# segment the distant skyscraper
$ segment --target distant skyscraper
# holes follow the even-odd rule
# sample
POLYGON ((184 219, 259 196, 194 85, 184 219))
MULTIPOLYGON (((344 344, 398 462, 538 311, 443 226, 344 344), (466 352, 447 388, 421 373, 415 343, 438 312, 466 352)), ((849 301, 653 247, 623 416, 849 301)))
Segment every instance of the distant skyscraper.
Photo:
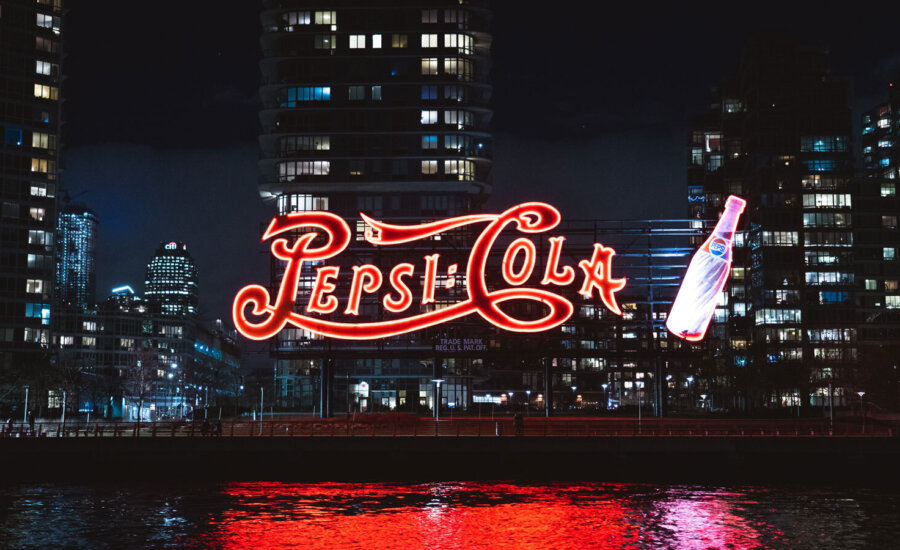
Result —
POLYGON ((900 169, 897 164, 900 160, 900 109, 900 82, 898 86, 890 85, 888 101, 880 104, 863 114, 861 139, 863 150, 863 165, 866 176, 893 179, 900 179, 900 169))
POLYGON ((93 211, 82 206, 67 206, 60 209, 57 237, 57 263, 56 278, 57 300, 62 304, 69 304, 83 307, 94 302, 96 274, 95 268, 96 256, 96 241, 98 220, 93 211))
POLYGON ((145 298, 149 301, 155 301, 160 304, 162 314, 170 316, 183 316, 196 315, 198 308, 198 270, 184 243, 176 242, 161 243, 155 255, 147 267, 145 281, 145 298))
POLYGON ((0 65, 0 127, 3 139, 0 167, 0 302, 0 367, 31 364, 31 358, 42 358, 50 341, 51 300, 54 272, 54 237, 56 230, 56 188, 58 149, 61 26, 62 12, 61 0, 40 0, 28 2, 3 2, 0 18, 0 51, 3 61, 0 65))
POLYGON ((732 276, 715 316, 722 322, 712 331, 726 343, 733 369, 723 380, 736 380, 749 406, 781 407, 828 403, 829 387, 835 387, 836 403, 847 403, 856 386, 857 333, 854 307, 853 226, 851 218, 852 128, 847 83, 829 75, 826 54, 802 48, 789 39, 769 36, 752 40, 744 55, 739 73, 717 90, 708 112, 696 119, 689 147, 688 186, 690 216, 714 219, 721 213, 726 197, 733 192, 748 201, 743 234, 737 236, 732 276))

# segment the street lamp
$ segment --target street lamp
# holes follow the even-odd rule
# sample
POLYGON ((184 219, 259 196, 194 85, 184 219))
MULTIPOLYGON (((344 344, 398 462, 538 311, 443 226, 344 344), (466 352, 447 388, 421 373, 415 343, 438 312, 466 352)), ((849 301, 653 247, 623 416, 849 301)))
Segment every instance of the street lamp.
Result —
POLYGON ((609 410, 609 401, 608 397, 607 390, 609 384, 604 382, 601 386, 604 392, 605 409, 609 410))
POLYGON ((441 385, 444 381, 444 379, 435 379, 431 381, 436 384, 435 412, 435 417, 436 421, 439 421, 439 417, 441 398, 441 385))
POLYGON ((24 410, 23 419, 23 423, 27 423, 28 411, 29 386, 25 385, 24 387, 25 391, 24 410))
POLYGON ((532 392, 530 389, 526 391, 526 395, 527 399, 526 406, 526 415, 529 415, 530 411, 530 396, 532 392))
POLYGON ((702 394, 700 395, 701 399, 701 408, 704 408, 705 404, 705 399, 706 401, 707 394, 702 394))
POLYGON ((862 433, 865 434, 866 422, 866 418, 864 410, 864 403, 863 399, 866 392, 864 391, 860 391, 856 393, 860 396, 860 411, 863 418, 862 429, 862 433))

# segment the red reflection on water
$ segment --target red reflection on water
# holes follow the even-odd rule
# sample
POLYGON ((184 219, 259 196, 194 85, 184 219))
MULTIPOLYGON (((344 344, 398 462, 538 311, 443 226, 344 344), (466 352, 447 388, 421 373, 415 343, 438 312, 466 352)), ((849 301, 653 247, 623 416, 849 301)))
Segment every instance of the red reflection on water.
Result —
POLYGON ((202 545, 220 548, 467 548, 495 546, 557 548, 584 547, 617 548, 659 547, 698 548, 742 548, 760 546, 759 532, 732 510, 735 506, 714 493, 669 495, 639 490, 641 486, 604 484, 523 486, 499 483, 440 483, 408 486, 385 484, 311 484, 243 483, 228 485, 223 492, 233 503, 211 526, 212 530, 203 535, 202 545))

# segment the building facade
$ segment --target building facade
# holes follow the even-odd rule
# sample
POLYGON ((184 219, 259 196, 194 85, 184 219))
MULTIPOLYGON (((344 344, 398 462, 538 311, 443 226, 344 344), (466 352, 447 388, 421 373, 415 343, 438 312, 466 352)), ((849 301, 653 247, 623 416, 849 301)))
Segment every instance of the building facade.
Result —
POLYGON ((35 2, 3 2, 0 20, 1 49, 0 78, 4 82, 0 96, 0 124, 3 134, 0 168, 0 305, 0 367, 5 373, 15 369, 19 377, 29 377, 28 371, 47 366, 55 263, 56 205, 60 117, 60 78, 62 27, 62 6, 60 0, 40 0, 35 2))
POLYGON ((747 407, 799 407, 849 402, 858 385, 857 324, 853 300, 854 283, 853 246, 851 118, 847 83, 829 74, 826 54, 806 49, 784 37, 764 36, 750 41, 737 72, 715 92, 709 111, 696 118, 689 145, 688 192, 690 216, 700 218, 717 218, 729 193, 747 198, 748 207, 730 282, 717 312, 722 337, 728 339, 747 407))
POLYGON ((484 201, 490 191, 491 141, 489 130, 490 13, 483 1, 374 2, 351 0, 330 3, 326 12, 321 4, 295 1, 263 1, 261 85, 260 194, 280 213, 319 209, 354 217, 360 210, 379 216, 431 216, 465 212, 484 201))
MULTIPOLYGON (((309 210, 329 210, 347 219, 357 228, 358 237, 351 246, 357 259, 366 254, 358 212, 364 212, 379 219, 410 220, 467 213, 476 210, 491 191, 490 80, 490 12, 485 1, 430 0, 426 2, 345 0, 324 6, 299 0, 285 2, 263 1, 262 26, 260 172, 260 194, 280 214, 309 210)), ((383 360, 370 346, 339 345, 348 359, 327 358, 307 334, 288 329, 276 339, 273 348, 277 392, 283 405, 313 407, 311 395, 317 395, 318 374, 334 360, 335 375, 347 385, 357 368, 370 368, 383 360)), ((403 403, 426 407, 432 372, 425 373, 421 349, 406 357, 389 359, 378 375, 385 378, 371 389, 378 404, 403 403)), ((278 285, 282 267, 277 261, 272 265, 273 285, 278 285)), ((310 269, 302 284, 311 285, 316 273, 310 269)), ((421 339, 431 347, 431 335, 419 335, 421 339)))
POLYGON ((57 231, 56 296, 57 303, 84 307, 95 302, 96 270, 96 247, 98 220, 94 212, 84 206, 67 205, 60 208, 57 231))
POLYGON ((69 394, 68 412, 90 413, 97 417, 151 420, 185 417, 197 408, 222 407, 231 415, 238 404, 241 354, 232 334, 227 334, 219 321, 213 328, 206 327, 193 316, 177 317, 163 313, 161 302, 143 300, 127 285, 115 289, 105 301, 85 307, 62 306, 54 336, 57 358, 57 375, 44 389, 47 395, 46 408, 57 409, 61 406, 63 390, 69 394))
POLYGON ((147 300, 159 303, 163 315, 179 317, 198 315, 198 270, 184 243, 171 241, 167 243, 161 243, 154 256, 149 263, 146 270, 145 283, 145 296, 147 300))
POLYGON ((892 83, 888 90, 888 100, 865 112, 862 116, 862 131, 861 142, 863 150, 863 161, 862 166, 867 177, 878 177, 890 179, 897 179, 900 173, 897 163, 900 159, 900 140, 897 135, 900 131, 900 89, 892 83))

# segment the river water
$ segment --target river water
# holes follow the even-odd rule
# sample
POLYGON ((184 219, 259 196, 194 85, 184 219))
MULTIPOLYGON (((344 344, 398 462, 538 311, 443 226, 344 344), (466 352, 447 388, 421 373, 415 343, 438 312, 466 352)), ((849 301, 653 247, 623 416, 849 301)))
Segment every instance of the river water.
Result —
POLYGON ((851 488, 839 488, 578 483, 445 482, 424 484, 278 483, 240 483, 217 484, 137 485, 20 484, 0 486, 0 547, 5 548, 320 548, 682 548, 900 548, 900 491, 851 488))

